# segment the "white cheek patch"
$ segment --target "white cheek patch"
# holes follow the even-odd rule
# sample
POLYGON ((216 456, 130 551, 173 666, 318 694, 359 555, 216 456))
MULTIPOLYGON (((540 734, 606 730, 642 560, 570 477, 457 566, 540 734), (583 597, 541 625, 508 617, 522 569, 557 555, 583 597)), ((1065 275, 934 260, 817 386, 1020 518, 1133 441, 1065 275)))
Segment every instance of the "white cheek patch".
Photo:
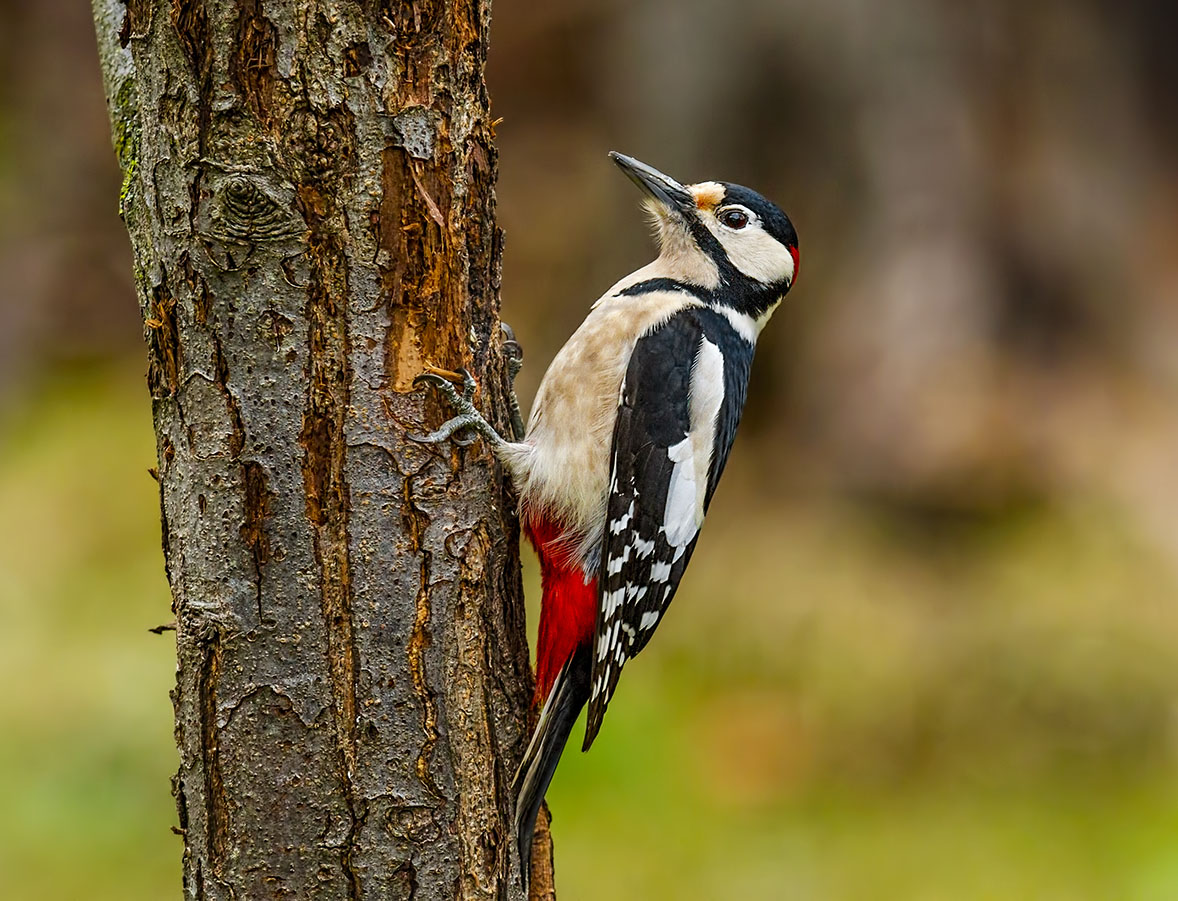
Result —
POLYGON ((752 228, 734 232, 718 227, 713 231, 733 265, 743 274, 763 284, 772 284, 782 282, 792 282, 795 268, 793 256, 786 247, 760 228, 752 228))

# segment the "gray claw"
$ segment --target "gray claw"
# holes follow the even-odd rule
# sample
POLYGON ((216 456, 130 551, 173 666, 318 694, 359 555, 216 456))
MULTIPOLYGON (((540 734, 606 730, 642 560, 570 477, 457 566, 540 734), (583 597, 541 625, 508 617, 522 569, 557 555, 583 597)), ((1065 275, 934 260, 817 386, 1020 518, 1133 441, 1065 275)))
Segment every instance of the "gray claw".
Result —
POLYGON ((448 388, 452 388, 451 382, 433 373, 423 372, 414 378, 413 383, 415 387, 424 384, 429 384, 444 391, 448 388))

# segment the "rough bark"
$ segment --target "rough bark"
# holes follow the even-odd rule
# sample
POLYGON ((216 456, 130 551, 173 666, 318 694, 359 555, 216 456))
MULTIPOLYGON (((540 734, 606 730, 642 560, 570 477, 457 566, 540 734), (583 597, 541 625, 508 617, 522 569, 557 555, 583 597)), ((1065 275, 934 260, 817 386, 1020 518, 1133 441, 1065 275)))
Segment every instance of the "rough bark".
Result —
POLYGON ((484 446, 425 448, 404 437, 449 413, 411 384, 425 362, 469 369, 480 379, 483 409, 505 427, 507 380, 498 329, 499 233, 494 224, 495 151, 484 79, 490 0, 397 2, 302 0, 93 0, 116 151, 126 179, 119 204, 133 243, 158 444, 164 548, 177 625, 176 737, 182 761, 174 785, 184 843, 184 890, 193 899, 521 899, 511 826, 510 776, 522 750, 530 685, 513 509, 502 475, 484 446))

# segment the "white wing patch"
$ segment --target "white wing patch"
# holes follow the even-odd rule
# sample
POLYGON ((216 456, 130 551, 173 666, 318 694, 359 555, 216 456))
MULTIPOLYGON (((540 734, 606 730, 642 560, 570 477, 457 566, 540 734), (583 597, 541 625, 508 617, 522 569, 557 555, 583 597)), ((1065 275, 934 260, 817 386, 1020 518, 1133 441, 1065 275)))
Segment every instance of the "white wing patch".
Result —
POLYGON ((690 393, 690 433, 681 441, 667 450, 668 457, 674 465, 669 487, 663 521, 663 529, 668 543, 678 549, 684 549, 698 532, 704 517, 704 503, 715 438, 716 419, 724 399, 724 360, 719 348, 705 337, 701 339, 693 366, 690 393))
POLYGON ((675 465, 670 479, 663 521, 663 529, 670 545, 681 545, 689 541, 696 530, 695 514, 698 492, 693 455, 694 451, 691 435, 666 450, 668 457, 675 465))

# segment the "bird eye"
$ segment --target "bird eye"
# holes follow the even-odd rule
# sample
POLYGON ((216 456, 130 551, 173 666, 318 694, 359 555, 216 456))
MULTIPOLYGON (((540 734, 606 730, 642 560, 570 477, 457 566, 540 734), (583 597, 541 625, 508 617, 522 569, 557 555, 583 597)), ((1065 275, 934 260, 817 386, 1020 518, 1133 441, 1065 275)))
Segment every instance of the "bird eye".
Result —
POLYGON ((720 222, 727 227, 736 230, 742 229, 749 223, 749 215, 741 209, 729 209, 721 213, 719 217, 720 222))

